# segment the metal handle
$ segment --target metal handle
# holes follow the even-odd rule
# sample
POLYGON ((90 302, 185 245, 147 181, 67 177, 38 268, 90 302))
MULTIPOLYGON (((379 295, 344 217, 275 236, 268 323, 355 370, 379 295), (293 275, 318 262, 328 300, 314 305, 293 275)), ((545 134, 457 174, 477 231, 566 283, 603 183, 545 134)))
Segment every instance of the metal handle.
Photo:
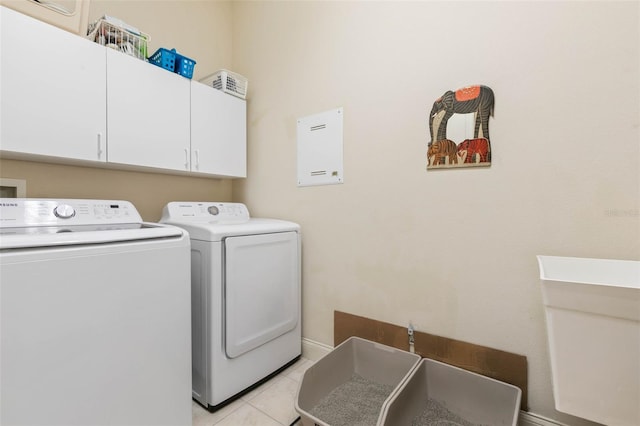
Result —
POLYGON ((184 149, 185 157, 185 169, 188 170, 189 168, 189 149, 187 148, 184 149))
POLYGON ((195 166, 199 171, 199 151, 197 148, 195 151, 195 166))
POLYGON ((97 136, 97 155, 98 159, 101 159, 101 156, 103 152, 101 144, 101 133, 98 133, 97 136))

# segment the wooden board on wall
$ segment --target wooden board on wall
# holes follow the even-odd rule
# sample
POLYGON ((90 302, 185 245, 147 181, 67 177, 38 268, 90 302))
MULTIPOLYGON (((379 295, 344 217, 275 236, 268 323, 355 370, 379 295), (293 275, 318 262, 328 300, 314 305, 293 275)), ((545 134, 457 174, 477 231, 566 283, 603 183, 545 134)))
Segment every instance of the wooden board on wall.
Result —
MULTIPOLYGON (((415 352, 421 356, 439 361, 499 380, 517 386, 522 390, 521 409, 527 411, 527 361, 525 356, 515 354, 483 346, 421 332, 414 330, 414 344, 415 352)), ((350 337, 355 336, 404 350, 409 349, 407 328, 338 311, 334 311, 334 346, 338 345, 350 337)))

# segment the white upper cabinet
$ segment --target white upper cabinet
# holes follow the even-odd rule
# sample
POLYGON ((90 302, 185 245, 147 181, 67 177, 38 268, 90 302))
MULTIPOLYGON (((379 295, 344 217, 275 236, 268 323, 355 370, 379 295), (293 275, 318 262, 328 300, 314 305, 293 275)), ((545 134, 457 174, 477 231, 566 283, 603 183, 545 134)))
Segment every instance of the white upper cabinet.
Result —
POLYGON ((78 160, 106 161, 106 105, 105 80, 106 76, 105 55, 106 48, 82 38, 4 7, 0 7, 0 149, 5 153, 17 153, 78 160))
POLYGON ((229 177, 246 177, 246 101, 224 93, 209 86, 193 81, 191 85, 191 171, 229 177))
POLYGON ((190 80, 161 68, 108 48, 107 53, 107 111, 108 141, 108 161, 123 164, 186 171, 190 171, 190 80))
POLYGON ((0 5, 0 152, 3 157, 90 165, 100 161, 108 167, 134 169, 170 173, 192 173, 220 177, 246 177, 246 102, 242 100, 154 65, 103 46, 0 5))

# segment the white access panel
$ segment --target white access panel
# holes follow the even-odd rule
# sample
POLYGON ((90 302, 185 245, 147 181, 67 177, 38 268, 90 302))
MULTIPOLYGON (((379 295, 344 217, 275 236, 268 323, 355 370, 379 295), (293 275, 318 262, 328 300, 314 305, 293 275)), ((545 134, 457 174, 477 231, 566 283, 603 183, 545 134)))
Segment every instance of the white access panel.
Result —
POLYGON ((343 107, 298 119, 297 124, 297 178, 298 186, 305 186, 335 184, 343 183, 343 107))
POLYGON ((224 285, 225 351, 228 358, 235 358, 294 329, 297 325, 299 316, 298 253, 298 232, 282 232, 278 233, 229 237, 225 239, 225 261, 226 277, 224 285))

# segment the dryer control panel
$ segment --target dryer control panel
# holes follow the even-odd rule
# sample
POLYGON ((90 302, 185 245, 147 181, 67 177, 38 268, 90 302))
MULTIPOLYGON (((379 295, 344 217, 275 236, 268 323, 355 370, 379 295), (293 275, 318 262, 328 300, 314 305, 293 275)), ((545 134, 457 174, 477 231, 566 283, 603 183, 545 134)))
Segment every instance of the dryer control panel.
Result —
POLYGON ((242 223, 249 221, 250 217, 247 207, 241 203, 219 202, 170 202, 164 207, 161 222, 171 222, 175 221, 182 222, 203 222, 223 224, 242 223))

